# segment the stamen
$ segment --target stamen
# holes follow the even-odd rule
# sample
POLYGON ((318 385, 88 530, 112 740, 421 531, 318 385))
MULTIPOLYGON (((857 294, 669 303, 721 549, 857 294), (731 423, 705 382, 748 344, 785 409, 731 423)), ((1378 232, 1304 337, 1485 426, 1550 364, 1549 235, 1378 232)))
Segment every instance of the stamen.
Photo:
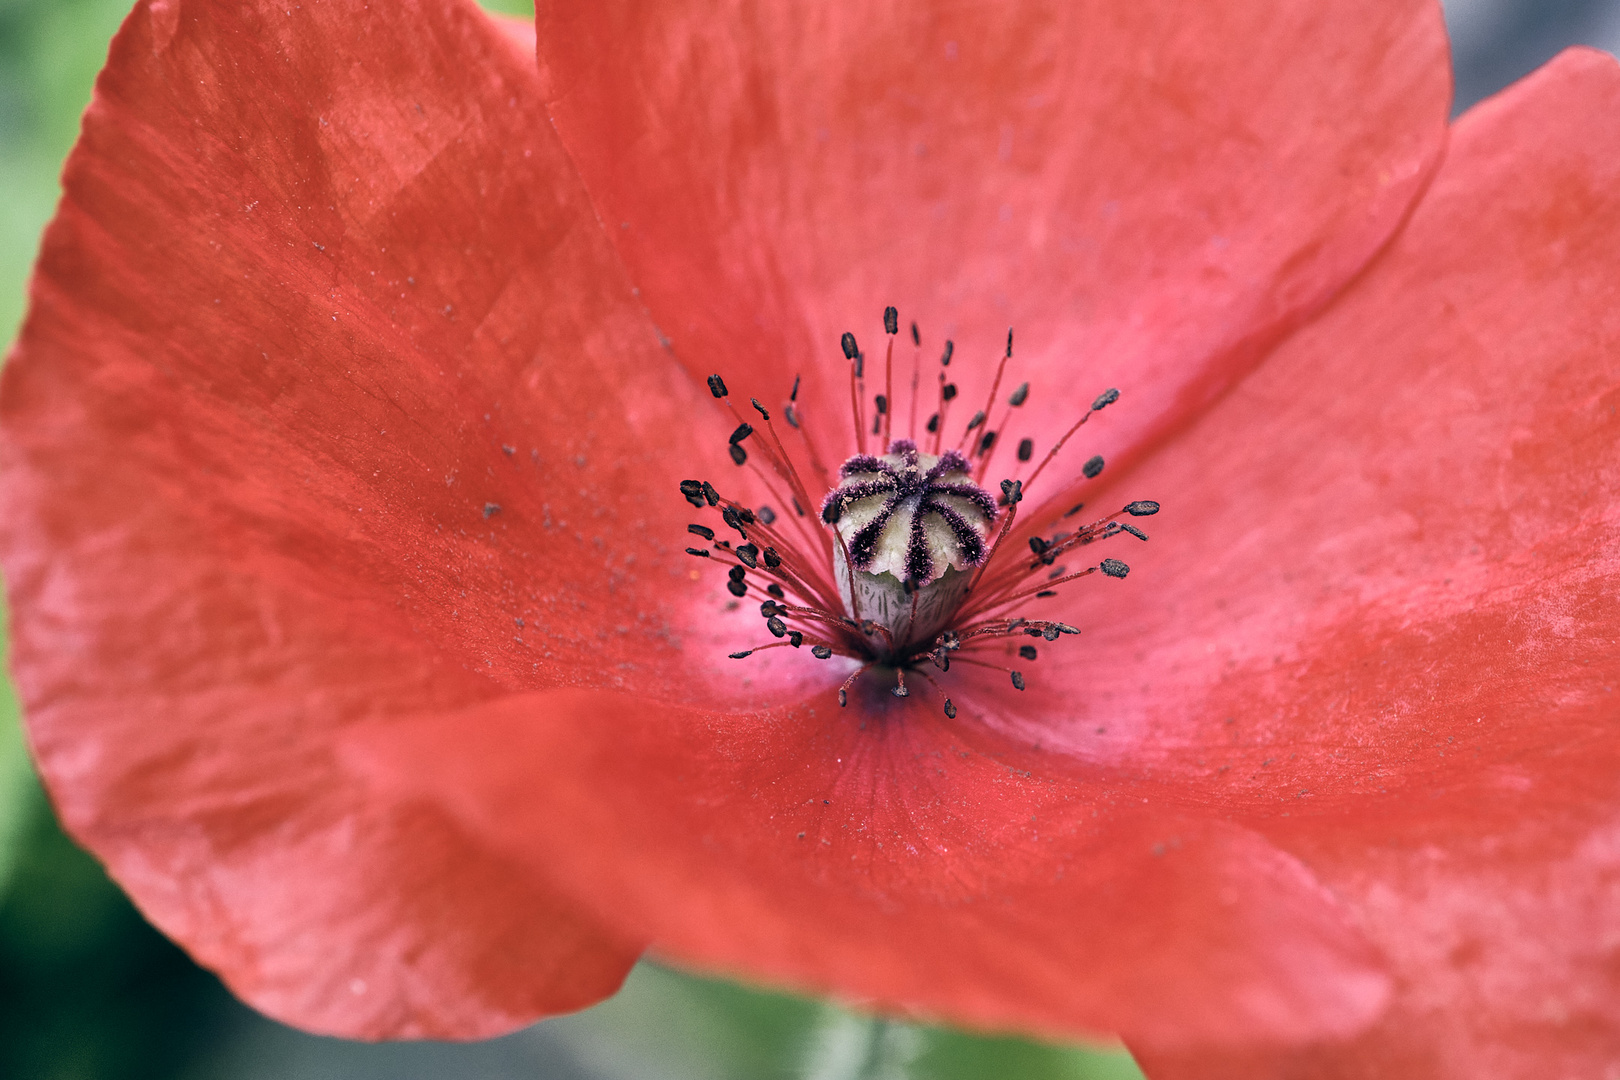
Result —
POLYGON ((883 436, 886 443, 892 440, 892 419, 889 415, 888 403, 893 401, 892 386, 892 370, 894 338, 898 333, 898 313, 896 308, 889 306, 884 309, 884 327, 888 340, 886 346, 885 371, 885 394, 881 397, 878 411, 883 418, 883 436))
MULTIPOLYGON (((999 500, 978 485, 1011 430, 1012 411, 1027 404, 1031 383, 1022 381, 1007 398, 998 425, 987 424, 1012 356, 1011 329, 984 407, 961 426, 958 448, 940 454, 958 386, 945 377, 955 355, 952 341, 944 342, 937 382, 938 409, 927 419, 928 453, 917 446, 921 334, 915 321, 909 327, 914 352, 907 438, 894 438, 893 351, 900 324, 893 306, 884 309, 886 342, 883 392, 872 399, 872 434, 884 439, 884 451, 867 453, 864 354, 850 331, 839 339, 849 370, 855 450, 833 476, 803 422, 797 376, 782 411, 802 441, 799 460, 789 453, 773 423, 772 411, 756 398, 746 398, 757 418, 740 415, 720 374, 708 377, 709 391, 734 418, 726 446, 735 463, 750 466, 774 504, 792 506, 791 528, 769 507, 727 498, 708 481, 681 480, 681 497, 696 509, 715 509, 737 540, 719 539, 708 524, 689 523, 687 533, 713 546, 686 548, 691 556, 728 564, 727 590, 737 601, 752 596, 774 641, 732 654, 740 659, 766 648, 809 646, 812 657, 847 656, 858 663, 838 691, 843 705, 856 678, 876 664, 894 671, 893 697, 909 696, 907 674, 919 674, 940 690, 923 663, 949 673, 953 655, 960 662, 1007 672, 1016 689, 1025 689, 1024 672, 963 655, 962 650, 999 649, 1032 663, 1039 656, 1035 645, 1004 642, 1025 635, 1051 642, 1080 631, 1063 623, 992 614, 1021 601, 1055 597, 1057 587, 1096 573, 1123 579, 1130 568, 1112 557, 1074 573, 1051 566, 1067 551, 1125 533, 1145 542, 1148 535, 1126 520, 1156 514, 1160 504, 1142 499, 1074 531, 1055 531, 1056 516, 1017 526, 1025 492, 1090 416, 1118 399, 1117 389, 1099 395, 1027 477, 1002 480, 999 500), (798 464, 806 455, 828 494, 818 501, 804 482, 798 464)), ((1014 440, 1019 467, 1033 460, 1034 440, 1025 436, 1014 440)), ((1089 480, 1100 474, 1104 459, 1094 455, 1079 470, 1089 480)), ((947 718, 957 715, 952 699, 941 691, 947 718)), ((1082 502, 1060 515, 1064 520, 1082 511, 1082 502)))
MULTIPOLYGON (((982 423, 988 412, 993 407, 1007 363, 1011 359, 1013 332, 1009 327, 1006 350, 998 365, 996 373, 985 408, 977 413, 975 417, 976 423, 970 423, 968 431, 972 430, 978 423, 982 423)), ((964 442, 959 445, 959 449, 965 445, 966 433, 964 433, 964 442)))
POLYGON ((838 691, 838 698, 840 707, 847 707, 847 694, 848 690, 855 680, 869 668, 872 664, 865 664, 850 674, 838 691))
POLYGON ((908 437, 915 440, 917 436, 916 426, 920 379, 920 335, 917 323, 913 320, 910 324, 910 334, 913 344, 913 371, 910 390, 910 410, 908 428, 908 437))

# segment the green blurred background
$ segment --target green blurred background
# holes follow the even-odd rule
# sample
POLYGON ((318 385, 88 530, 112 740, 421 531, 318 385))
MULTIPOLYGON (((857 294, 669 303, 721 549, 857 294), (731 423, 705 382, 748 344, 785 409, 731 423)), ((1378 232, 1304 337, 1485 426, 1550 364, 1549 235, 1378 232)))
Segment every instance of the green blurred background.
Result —
MULTIPOLYGON (((0 677, 0 1076, 9 1080, 259 1080, 388 1077, 576 1080, 713 1078, 717 1080, 967 1080, 977 1078, 1140 1080, 1141 1075, 1125 1052, 1053 1047, 875 1020, 821 1003, 748 990, 643 964, 618 997, 592 1010, 485 1043, 367 1045, 309 1036, 262 1018, 233 999, 215 979, 147 925, 95 861, 62 834, 30 769, 10 686, 0 677)), ((26 280, 39 234, 57 199, 57 173, 127 0, 0 0, 0 341, 10 341, 23 312, 26 280)), ((1459 110, 1522 75, 1577 41, 1613 50, 1620 41, 1620 0, 1448 0, 1446 10, 1456 49, 1459 110)), ((527 15, 524 0, 492 0, 489 7, 527 15)))

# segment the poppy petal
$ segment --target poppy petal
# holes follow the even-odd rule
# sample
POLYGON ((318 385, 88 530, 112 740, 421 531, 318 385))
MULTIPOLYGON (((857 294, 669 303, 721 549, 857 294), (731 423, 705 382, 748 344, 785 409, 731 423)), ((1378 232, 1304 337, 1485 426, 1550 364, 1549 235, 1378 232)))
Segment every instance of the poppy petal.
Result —
POLYGON ((367 1037, 488 1035, 610 994, 640 950, 546 888, 515 879, 481 842, 428 805, 374 802, 333 763, 329 740, 343 724, 553 685, 595 683, 707 696, 708 643, 691 612, 719 589, 690 579, 678 480, 703 456, 696 436, 712 406, 663 355, 537 102, 535 61, 471 4, 443 0, 357 14, 349 5, 141 3, 114 42, 37 267, 30 318, 3 375, 0 540, 14 623, 12 662, 40 767, 67 828, 101 857, 150 918, 265 1012, 309 1029, 367 1037))
POLYGON ((1217 1072, 1209 1056, 1158 1062, 1157 1076, 1438 1077, 1600 1075, 1620 1057, 1619 746, 1614 730, 1620 679, 1620 383, 1614 358, 1620 335, 1620 65, 1609 55, 1576 49, 1459 121, 1444 167, 1403 233, 1361 280, 1194 427, 1125 480, 1163 497, 1166 508, 1129 581, 1095 599, 1089 656, 1053 674, 1065 695, 1021 722, 1094 762, 1154 760, 1162 783, 1246 823, 1297 856, 1348 904, 1398 973, 1394 1009, 1365 1040, 1217 1072))
MULTIPOLYGON (((1450 87, 1441 11, 1427 0, 1372 4, 1261 0, 1198 5, 1122 3, 850 4, 784 2, 745 12, 701 2, 564 4, 537 4, 539 50, 553 117, 654 320, 698 377, 714 363, 733 383, 776 394, 802 373, 810 421, 849 442, 840 332, 853 330, 874 364, 884 355, 878 315, 886 303, 922 325, 928 376, 947 336, 958 344, 951 375, 971 403, 985 396, 1008 324, 1018 327, 1020 378, 1033 380, 1025 432, 1050 442, 1106 386, 1126 387, 1134 402, 1103 448, 1112 459, 1171 427, 1229 387, 1279 335, 1342 286, 1388 238, 1431 175, 1443 145, 1450 87)), ((910 377, 911 343, 901 336, 899 385, 910 377)))
POLYGON ((351 755, 385 789, 430 794, 541 880, 566 886, 609 924, 651 937, 658 952, 685 964, 977 1026, 1061 1034, 1123 1032, 1161 1042, 1278 1040, 1350 1034, 1378 1015, 1388 990, 1379 962, 1327 893, 1287 857, 1248 831, 1141 806, 1119 778, 1068 779, 1034 754, 975 731, 972 718, 942 723, 934 700, 898 699, 866 682, 856 684, 846 711, 828 695, 763 713, 723 714, 655 705, 619 695, 563 690, 479 706, 465 713, 348 732, 351 755))

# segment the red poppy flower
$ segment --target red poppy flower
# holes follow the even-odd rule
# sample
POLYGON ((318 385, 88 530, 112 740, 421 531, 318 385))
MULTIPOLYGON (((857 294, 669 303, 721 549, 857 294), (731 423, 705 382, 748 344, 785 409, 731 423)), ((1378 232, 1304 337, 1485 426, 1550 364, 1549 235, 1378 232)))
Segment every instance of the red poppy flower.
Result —
MULTIPOLYGON (((1430 2, 984 5, 541 5, 538 41, 453 0, 376 7, 147 0, 115 40, 41 255, 28 322, 4 375, 4 560, 15 618, 14 666, 38 760, 67 827, 101 856, 150 917, 262 1010, 310 1029, 364 1036, 490 1034, 607 996, 644 947, 681 963, 968 1024, 1062 1035, 1119 1031, 1157 1077, 1597 1076, 1620 1060, 1620 815, 1617 383, 1620 75, 1606 56, 1573 52, 1448 130, 1445 40, 1430 2), (1125 535, 1097 548, 1136 567, 1123 582, 1095 575, 1004 610, 1082 635, 999 638, 950 670, 868 645, 874 635, 787 612, 804 645, 726 657, 777 640, 755 612, 757 566, 735 611, 718 563, 739 558, 686 532, 726 526, 691 479, 710 480, 758 538, 798 528, 779 478, 730 463, 728 432, 755 466, 780 456, 762 419, 718 407, 708 374, 786 427, 785 400, 833 466, 857 451, 840 333, 851 330, 880 364, 891 302, 928 348, 920 409, 908 403, 913 346, 899 338, 888 435, 925 427, 945 337, 963 402, 987 401, 999 442, 977 480, 1030 478, 1014 440, 1050 447, 1107 387, 1123 391, 1029 487, 985 580, 1040 557, 1070 508, 1162 499, 1147 546, 1125 535), (868 654, 913 674, 902 699, 880 665, 837 692, 868 654), (1019 329, 1007 381, 992 392, 1006 325, 1019 329), (1032 641, 1021 692, 1002 671, 1032 641)), ((927 504, 903 452, 889 464, 898 498, 927 504)), ((809 519, 794 559, 837 546, 809 519)), ((1013 508, 993 505, 980 539, 992 545, 1013 508)), ((874 366, 857 405, 873 421, 874 366)))

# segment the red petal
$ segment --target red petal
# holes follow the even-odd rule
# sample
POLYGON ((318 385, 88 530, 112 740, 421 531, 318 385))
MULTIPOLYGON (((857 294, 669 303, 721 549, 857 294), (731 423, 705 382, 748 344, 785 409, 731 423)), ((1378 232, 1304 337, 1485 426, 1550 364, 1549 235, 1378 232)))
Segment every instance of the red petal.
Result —
POLYGON ((376 770, 384 786, 431 793, 540 880, 562 884, 626 934, 645 934, 677 961, 969 1024, 1069 1034, 1118 1031, 1162 1041, 1284 1039, 1350 1033, 1376 1015, 1388 991, 1378 963, 1328 895, 1291 860, 1246 831, 1142 806, 1118 778, 1065 779, 1044 757, 941 721, 935 701, 897 700, 865 681, 841 711, 829 696, 766 713, 730 715, 650 706, 634 698, 574 691, 511 698, 457 715, 350 733, 356 755, 376 770))
POLYGON ((710 649, 685 613, 717 590, 688 581, 676 480, 699 459, 693 416, 710 405, 662 355, 536 102, 535 64, 470 4, 425 2, 362 16, 346 5, 142 4, 115 41, 36 274, 32 315, 4 375, 2 552, 15 622, 13 663, 41 767, 68 827, 103 858, 148 914, 261 1009, 311 1029, 361 1035, 485 1035, 610 994, 639 950, 542 886, 518 881, 481 844, 429 805, 372 800, 334 762, 329 743, 341 725, 567 682, 698 692, 710 649))
MULTIPOLYGON (((922 324, 930 375, 943 338, 955 337, 965 418, 983 397, 1008 324, 1018 326, 1020 374, 1036 383, 1022 420, 1051 438, 1107 385, 1125 387, 1135 403, 1102 447, 1109 455, 1165 429, 1230 386, 1277 336, 1342 285, 1390 235, 1431 173, 1443 143, 1449 86, 1441 12, 1428 0, 1358 5, 1266 0, 1168 6, 1123 2, 964 5, 783 3, 723 16, 696 0, 654 5, 619 2, 537 5, 541 57, 556 122, 652 315, 696 375, 716 367, 749 392, 779 394, 802 372, 810 416, 849 444, 839 333, 851 329, 877 363, 882 360, 879 312, 889 302, 922 324)), ((909 380, 911 349, 902 337, 899 383, 909 380)))
POLYGON ((1620 335, 1620 125, 1620 71, 1608 55, 1576 50, 1460 123, 1441 174, 1395 245, 1338 304, 1128 483, 1167 506, 1129 581, 1096 593, 1091 646, 1052 680, 1068 695, 1051 706, 1069 733, 1024 720, 1096 761, 1157 759, 1159 776, 1293 851, 1348 903, 1401 977, 1395 1010, 1362 1042, 1217 1071, 1207 1054, 1158 1065, 1157 1077, 1596 1077, 1620 1057, 1620 745, 1613 728, 1620 697, 1620 384, 1614 358, 1620 335))

